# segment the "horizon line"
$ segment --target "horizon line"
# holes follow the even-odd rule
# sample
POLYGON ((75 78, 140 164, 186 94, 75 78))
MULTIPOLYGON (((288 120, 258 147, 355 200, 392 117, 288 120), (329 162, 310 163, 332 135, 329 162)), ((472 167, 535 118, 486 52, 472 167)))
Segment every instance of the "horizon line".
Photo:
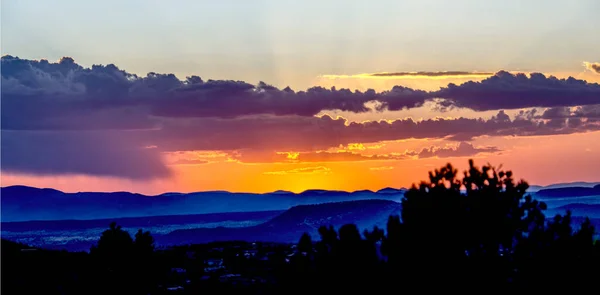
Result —
MULTIPOLYGON (((239 191, 217 190, 196 191, 184 192, 167 191, 162 193, 149 195, 132 191, 78 191, 69 192, 49 187, 39 187, 24 185, 10 185, 6 186, 0 186, 1 189, 12 187, 24 187, 38 189, 47 189, 69 194, 84 193, 127 193, 140 195, 150 197, 155 197, 168 194, 186 194, 209 193, 221 193, 240 194, 261 195, 283 193, 288 193, 297 195, 312 191, 338 192, 353 193, 367 191, 375 193, 386 189, 407 190, 411 188, 402 187, 398 188, 388 186, 377 190, 363 189, 354 190, 350 191, 334 189, 322 189, 316 188, 310 189, 306 189, 298 193, 286 190, 279 190, 264 192, 251 192, 239 191)), ((600 184, 600 180, 598 181, 581 181, 561 182, 545 185, 529 184, 529 188, 534 187, 538 187, 543 188, 555 185, 584 184, 600 184)))

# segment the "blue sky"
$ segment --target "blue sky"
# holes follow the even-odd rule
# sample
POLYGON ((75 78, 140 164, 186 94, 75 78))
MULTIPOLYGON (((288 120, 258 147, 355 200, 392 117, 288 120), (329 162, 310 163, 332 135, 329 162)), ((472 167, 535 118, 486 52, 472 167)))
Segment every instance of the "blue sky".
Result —
POLYGON ((593 0, 559 1, 484 1, 468 0, 450 1, 434 0, 412 1, 343 1, 327 0, 286 1, 237 1, 233 0, 213 1, 85 1, 3 0, 2 5, 2 53, 27 58, 44 58, 56 60, 65 55, 70 56, 83 65, 114 63, 128 71, 143 74, 150 71, 174 73, 181 77, 195 73, 205 78, 238 79, 254 83, 262 80, 280 86, 308 87, 315 76, 323 74, 353 74, 361 72, 463 70, 495 71, 501 69, 528 71, 576 71, 581 69, 581 61, 599 59, 600 38, 598 33, 600 2, 593 0))

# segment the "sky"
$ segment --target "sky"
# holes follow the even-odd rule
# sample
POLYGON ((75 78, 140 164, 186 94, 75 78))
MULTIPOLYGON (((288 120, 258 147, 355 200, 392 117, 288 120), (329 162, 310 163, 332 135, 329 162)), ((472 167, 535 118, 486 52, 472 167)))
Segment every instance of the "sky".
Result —
POLYGON ((148 194, 216 190, 263 192, 282 190, 300 192, 307 189, 376 190, 385 187, 406 187, 427 177, 427 172, 450 162, 463 170, 471 157, 479 166, 487 163, 513 170, 518 177, 538 185, 575 181, 600 181, 596 168, 600 165, 600 22, 598 1, 450 1, 434 0, 412 1, 232 1, 62 1, 4 0, 1 5, 2 95, 1 122, 1 186, 21 184, 70 191, 132 191, 148 194))

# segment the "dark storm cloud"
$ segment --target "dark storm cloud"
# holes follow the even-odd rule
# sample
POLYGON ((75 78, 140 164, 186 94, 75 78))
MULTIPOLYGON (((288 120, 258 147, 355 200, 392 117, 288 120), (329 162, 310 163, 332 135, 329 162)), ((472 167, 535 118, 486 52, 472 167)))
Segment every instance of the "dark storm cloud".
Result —
POLYGON ((150 179, 168 176, 170 172, 161 161, 159 152, 155 149, 139 147, 130 140, 127 132, 93 132, 89 131, 81 132, 31 131, 2 131, 1 150, 2 171, 39 175, 48 175, 83 174, 97 176, 109 176, 133 179, 150 179))

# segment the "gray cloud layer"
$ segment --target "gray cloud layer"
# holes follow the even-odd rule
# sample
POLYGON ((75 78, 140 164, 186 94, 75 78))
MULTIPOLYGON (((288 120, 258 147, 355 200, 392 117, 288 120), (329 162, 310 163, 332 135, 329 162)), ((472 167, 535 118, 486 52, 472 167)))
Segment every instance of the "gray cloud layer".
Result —
POLYGON ((480 82, 469 82, 459 85, 450 84, 445 88, 432 92, 422 91, 400 86, 381 92, 370 90, 364 92, 316 87, 297 92, 287 88, 281 90, 261 82, 257 86, 242 81, 220 80, 203 80, 195 75, 183 81, 171 74, 150 73, 144 78, 122 71, 114 65, 95 65, 90 68, 83 68, 70 58, 64 58, 57 63, 21 59, 5 55, 2 59, 2 129, 26 130, 51 129, 135 129, 156 127, 156 118, 196 118, 209 117, 232 118, 257 114, 312 116, 327 110, 340 110, 360 113, 370 111, 364 104, 370 101, 380 101, 380 110, 397 110, 421 106, 426 101, 441 98, 441 107, 463 107, 481 111, 538 107, 574 106, 600 104, 600 85, 572 78, 560 79, 533 73, 530 78, 523 74, 515 75, 502 71, 480 82))
POLYGON ((434 147, 426 148, 422 149, 419 153, 413 153, 420 158, 441 157, 439 158, 452 157, 463 157, 472 156, 476 155, 480 153, 495 153, 501 151, 496 147, 475 147, 471 144, 466 142, 460 142, 456 148, 448 147, 444 147, 438 148, 434 147))
MULTIPOLYGON (((434 93, 397 86, 385 92, 326 89, 318 87, 296 92, 288 88, 281 90, 263 83, 253 85, 238 81, 206 81, 194 76, 182 81, 170 74, 150 73, 144 78, 123 71, 112 65, 83 68, 69 58, 64 58, 58 63, 25 60, 7 56, 2 58, 2 171, 41 174, 84 174, 142 179, 168 176, 170 172, 160 158, 161 152, 193 150, 315 151, 352 143, 365 143, 413 138, 444 138, 460 141, 483 135, 496 136, 503 135, 518 136, 564 134, 599 130, 598 109, 600 86, 571 78, 562 80, 537 74, 528 77, 501 72, 486 80, 450 86, 434 93), (525 110, 512 120, 501 110, 491 119, 462 118, 416 121, 411 119, 358 123, 328 117, 313 117, 322 110, 337 109, 355 112, 369 111, 363 103, 375 100, 382 102, 383 108, 394 109, 417 106, 439 94, 446 98, 444 107, 463 106, 480 110, 532 106, 555 106, 540 114, 525 110), (565 112, 564 106, 584 105, 576 109, 565 112)), ((444 152, 437 150, 437 156, 443 156, 444 152)), ((327 156, 333 161, 339 156, 327 156)))
POLYGON ((96 176, 105 176, 124 177, 132 179, 149 179, 170 176, 170 170, 162 163, 159 150, 140 147, 137 142, 133 142, 126 132, 57 132, 35 131, 24 132, 2 131, 1 149, 2 171, 41 175, 72 174, 84 174, 96 176))

